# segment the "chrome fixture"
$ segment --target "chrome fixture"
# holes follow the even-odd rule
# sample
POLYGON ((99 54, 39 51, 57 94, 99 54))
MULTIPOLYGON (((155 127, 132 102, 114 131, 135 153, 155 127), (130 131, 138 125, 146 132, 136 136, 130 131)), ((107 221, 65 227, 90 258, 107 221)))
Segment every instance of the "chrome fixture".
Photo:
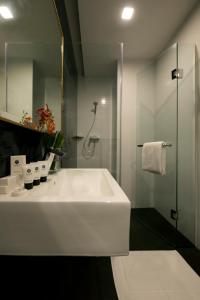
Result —
POLYGON ((55 149, 52 147, 51 147, 46 150, 50 153, 54 153, 54 154, 59 156, 62 157, 65 155, 65 152, 60 150, 61 149, 56 149, 55 147, 55 149))
MULTIPOLYGON (((162 143, 162 147, 172 147, 172 144, 170 143, 162 143)), ((143 147, 143 144, 138 144, 137 147, 143 147)))
POLYGON ((183 79, 183 69, 180 69, 176 68, 178 69, 173 69, 171 72, 171 74, 172 80, 177 79, 183 79))
POLYGON ((52 153, 60 157, 63 157, 66 153, 59 148, 55 148, 56 141, 59 133, 57 130, 53 143, 53 145, 51 147, 47 148, 47 150, 45 154, 45 158, 48 157, 49 154, 52 153))
POLYGON ((93 102, 93 109, 92 107, 91 112, 93 112, 95 115, 97 111, 97 108, 98 102, 93 102))
POLYGON ((92 123, 85 138, 84 138, 82 150, 82 154, 85 159, 89 159, 93 157, 95 153, 95 150, 96 144, 99 140, 99 138, 95 139, 94 140, 94 136, 91 136, 90 138, 90 134, 95 124, 96 118, 97 108, 98 102, 93 102, 93 108, 91 110, 94 114, 92 123))

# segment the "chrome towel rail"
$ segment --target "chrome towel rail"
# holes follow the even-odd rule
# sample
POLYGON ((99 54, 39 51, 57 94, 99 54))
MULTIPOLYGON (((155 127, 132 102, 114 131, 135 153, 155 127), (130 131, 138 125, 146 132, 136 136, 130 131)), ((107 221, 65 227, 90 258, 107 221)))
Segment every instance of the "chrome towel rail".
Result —
MULTIPOLYGON (((172 144, 170 143, 162 143, 162 147, 172 147, 172 144)), ((138 144, 137 147, 143 147, 143 144, 138 144)))

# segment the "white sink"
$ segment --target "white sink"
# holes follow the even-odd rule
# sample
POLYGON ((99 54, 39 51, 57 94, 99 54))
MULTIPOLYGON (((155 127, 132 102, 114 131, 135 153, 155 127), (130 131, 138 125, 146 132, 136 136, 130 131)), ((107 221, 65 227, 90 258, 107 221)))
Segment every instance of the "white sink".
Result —
POLYGON ((49 176, 48 182, 44 183, 30 191, 26 195, 17 197, 0 195, 0 254, 15 255, 57 255, 92 256, 111 256, 128 255, 129 249, 130 202, 118 184, 106 169, 62 169, 57 174, 49 176))

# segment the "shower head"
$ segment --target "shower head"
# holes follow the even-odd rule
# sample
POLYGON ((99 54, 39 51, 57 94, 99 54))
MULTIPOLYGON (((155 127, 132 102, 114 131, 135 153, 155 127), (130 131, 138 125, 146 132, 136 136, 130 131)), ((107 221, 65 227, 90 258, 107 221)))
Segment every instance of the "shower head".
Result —
POLYGON ((97 108, 98 102, 93 102, 93 109, 92 107, 91 112, 93 112, 95 115, 97 111, 97 108))

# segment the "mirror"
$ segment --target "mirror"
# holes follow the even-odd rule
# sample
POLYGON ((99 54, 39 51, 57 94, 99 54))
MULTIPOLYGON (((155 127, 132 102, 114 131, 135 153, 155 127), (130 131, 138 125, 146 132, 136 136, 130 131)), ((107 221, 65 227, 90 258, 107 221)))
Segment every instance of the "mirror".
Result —
POLYGON ((38 108, 47 104, 52 111, 56 125, 56 130, 61 130, 61 124, 62 76, 62 43, 63 39, 59 22, 55 6, 53 0, 25 0, 27 1, 16 0, 0 1, 0 5, 8 8, 10 12, 10 18, 6 19, 2 17, 0 11, 0 34, 1 38, 0 55, 0 116, 9 120, 19 123, 25 113, 32 118, 33 122, 37 122, 37 114, 36 112, 38 108))

